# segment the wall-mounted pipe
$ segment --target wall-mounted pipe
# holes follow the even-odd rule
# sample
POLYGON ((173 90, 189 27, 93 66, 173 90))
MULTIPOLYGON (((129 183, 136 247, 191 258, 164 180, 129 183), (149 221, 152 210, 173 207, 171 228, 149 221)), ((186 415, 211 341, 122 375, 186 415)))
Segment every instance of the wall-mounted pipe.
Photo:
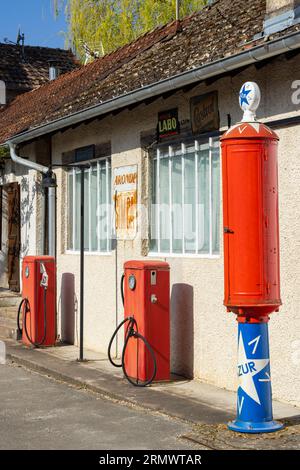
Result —
POLYGON ((8 141, 7 144, 9 145, 10 151, 11 160, 18 164, 26 167, 30 169, 33 169, 42 173, 45 174, 49 173, 49 168, 45 166, 19 156, 16 152, 16 146, 12 141, 8 141))
POLYGON ((16 148, 15 144, 8 140, 8 144, 10 149, 10 154, 12 161, 19 165, 24 166, 42 173, 43 177, 43 189, 48 188, 48 252, 49 256, 55 257, 56 251, 55 223, 56 217, 55 209, 56 201, 56 182, 53 173, 50 168, 19 156, 16 152, 16 148))

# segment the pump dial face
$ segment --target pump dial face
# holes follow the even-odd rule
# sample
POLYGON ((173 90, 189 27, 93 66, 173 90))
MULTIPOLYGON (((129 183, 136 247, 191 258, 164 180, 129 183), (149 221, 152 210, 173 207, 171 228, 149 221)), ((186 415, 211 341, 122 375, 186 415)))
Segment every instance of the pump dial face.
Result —
POLYGON ((130 290, 134 290, 136 286, 136 279, 134 275, 130 275, 128 281, 129 286, 130 290))

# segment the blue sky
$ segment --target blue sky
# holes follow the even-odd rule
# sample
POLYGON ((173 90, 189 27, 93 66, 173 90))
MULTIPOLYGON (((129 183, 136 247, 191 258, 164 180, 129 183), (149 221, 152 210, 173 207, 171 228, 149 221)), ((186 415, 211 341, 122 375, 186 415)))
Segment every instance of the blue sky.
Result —
POLYGON ((65 42, 63 35, 59 33, 66 30, 66 26, 63 14, 57 19, 54 18, 52 4, 52 0, 0 0, 0 42, 3 42, 6 37, 10 40, 15 42, 16 40, 19 27, 25 34, 25 44, 30 45, 37 45, 51 47, 57 47, 64 48, 65 42))

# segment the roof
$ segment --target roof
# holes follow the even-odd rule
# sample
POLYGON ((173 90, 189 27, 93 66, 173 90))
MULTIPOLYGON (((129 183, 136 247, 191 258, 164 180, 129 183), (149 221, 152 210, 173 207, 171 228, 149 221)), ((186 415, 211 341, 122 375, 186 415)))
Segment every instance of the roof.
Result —
POLYGON ((266 6, 266 0, 253 0, 249 3, 242 0, 218 0, 209 6, 179 22, 173 22, 146 34, 132 43, 81 68, 66 74, 36 90, 17 97, 10 106, 0 113, 0 144, 13 136, 53 121, 82 111, 92 106, 99 104, 154 83, 167 79, 176 75, 233 55, 260 44, 266 44, 262 35, 266 6), (258 34, 258 39, 254 39, 258 34))
POLYGON ((0 79, 6 83, 7 90, 28 91, 36 88, 48 82, 49 80, 49 65, 52 64, 58 66, 62 73, 68 72, 78 66, 76 59, 70 50, 65 50, 54 48, 27 46, 16 45, 0 43, 0 79))

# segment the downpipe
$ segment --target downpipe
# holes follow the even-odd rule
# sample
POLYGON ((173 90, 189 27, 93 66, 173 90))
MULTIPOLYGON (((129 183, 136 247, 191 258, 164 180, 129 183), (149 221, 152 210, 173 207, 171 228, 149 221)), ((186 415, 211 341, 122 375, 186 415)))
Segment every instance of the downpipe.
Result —
MULTIPOLYGON (((48 190, 48 252, 49 256, 55 257, 56 251, 56 238, 55 234, 56 230, 55 226, 56 214, 56 183, 55 176, 51 169, 45 166, 32 161, 26 159, 17 155, 16 150, 16 145, 9 141, 6 143, 8 143, 10 150, 10 154, 12 161, 19 165, 32 169, 39 172, 43 175, 43 188, 48 190)), ((44 249, 42 254, 45 254, 44 249)), ((44 196, 45 199, 45 193, 44 196)))

